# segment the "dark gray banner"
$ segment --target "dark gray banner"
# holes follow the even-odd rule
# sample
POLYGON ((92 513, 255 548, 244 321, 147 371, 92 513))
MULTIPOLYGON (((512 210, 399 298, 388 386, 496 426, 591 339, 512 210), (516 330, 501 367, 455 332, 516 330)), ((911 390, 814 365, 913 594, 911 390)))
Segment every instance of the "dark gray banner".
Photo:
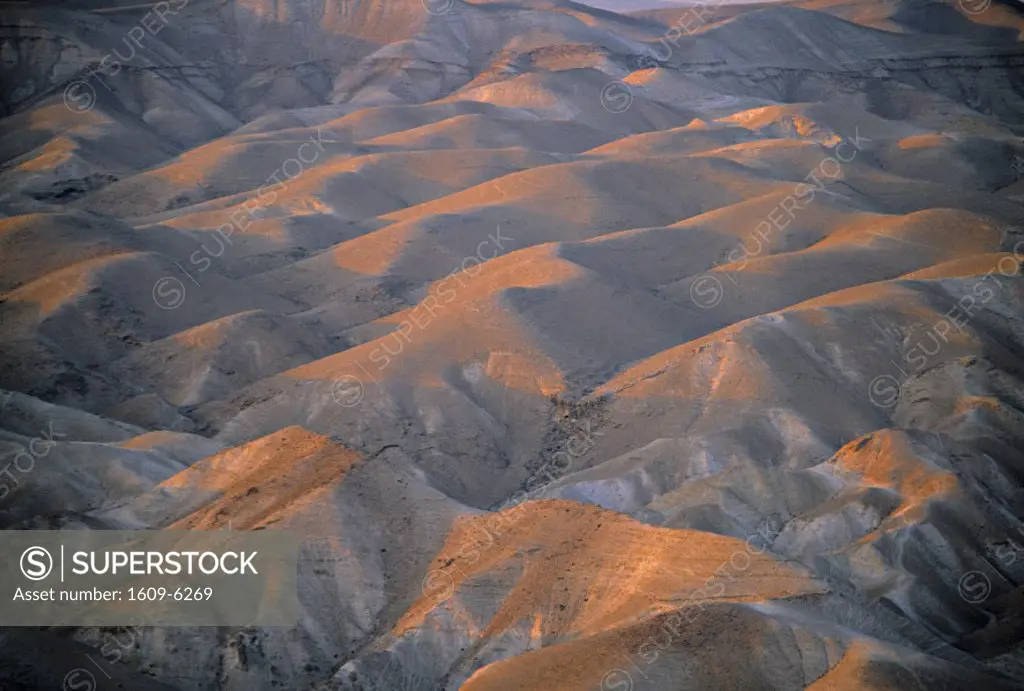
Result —
POLYGON ((275 531, 73 531, 0 531, 0 626, 293 626, 297 620, 297 593, 296 576, 298 541, 290 533, 275 531))

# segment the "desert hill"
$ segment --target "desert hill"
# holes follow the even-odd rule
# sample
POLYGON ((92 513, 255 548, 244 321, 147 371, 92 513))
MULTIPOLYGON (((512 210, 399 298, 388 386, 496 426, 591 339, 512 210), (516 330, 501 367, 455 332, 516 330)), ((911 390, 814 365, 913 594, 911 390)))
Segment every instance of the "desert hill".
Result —
MULTIPOLYGON (((611 12, 567 0, 201 0, 0 2, 4 70, 0 124, 0 466, 19 460, 0 502, 0 528, 290 530, 300 537, 300 620, 294 629, 149 629, 111 677, 128 688, 192 691, 312 688, 321 691, 803 689, 1023 689, 1024 477, 1024 9, 1010 0, 817 0, 611 12)), ((14 689, 58 688, 77 647, 69 630, 3 630, 0 682, 14 689)))

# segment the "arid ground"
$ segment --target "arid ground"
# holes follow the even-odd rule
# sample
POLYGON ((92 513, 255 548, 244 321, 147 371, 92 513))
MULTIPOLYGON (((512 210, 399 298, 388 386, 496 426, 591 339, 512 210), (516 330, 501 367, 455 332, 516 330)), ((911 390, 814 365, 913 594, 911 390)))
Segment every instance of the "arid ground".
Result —
POLYGON ((0 685, 5 689, 239 691, 281 689, 368 691, 998 690, 1024 687, 1024 5, 1016 0, 816 0, 737 6, 718 3, 619 14, 563 0, 81 0, 0 3, 0 528, 175 528, 291 531, 300 537, 298 627, 142 629, 114 656, 97 652, 96 688, 67 684, 67 673, 105 631, 0 629, 0 685))

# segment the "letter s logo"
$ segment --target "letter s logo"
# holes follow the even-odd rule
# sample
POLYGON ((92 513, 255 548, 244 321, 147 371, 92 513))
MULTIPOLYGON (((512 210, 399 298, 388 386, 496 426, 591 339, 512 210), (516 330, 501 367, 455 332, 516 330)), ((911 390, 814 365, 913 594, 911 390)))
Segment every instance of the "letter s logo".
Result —
POLYGON ((896 405, 902 393, 900 384, 896 378, 890 375, 880 375, 872 380, 869 386, 869 397, 872 403, 878 407, 883 408, 890 408, 896 405))
POLYGON ((601 691, 632 691, 634 686, 631 676, 625 671, 621 669, 612 669, 603 676, 601 684, 601 691))
POLYGON ((180 306, 185 301, 185 288, 181 281, 172 277, 163 277, 154 284, 152 291, 153 300, 161 309, 172 310, 180 306))
POLYGON ((44 548, 36 546, 26 549, 23 553, 20 560, 20 567, 24 576, 30 580, 35 581, 39 581, 44 579, 51 573, 53 566, 53 560, 51 554, 44 548))
POLYGON ((74 113, 81 113, 89 111, 94 107, 97 99, 95 88, 85 80, 77 80, 70 83, 65 89, 63 95, 64 104, 67 109, 74 113))
POLYGON ((602 90, 600 96, 601 105, 608 112, 614 114, 624 113, 632 104, 634 99, 632 91, 628 84, 620 80, 614 80, 605 85, 602 90))
POLYGON ((63 681, 62 687, 63 691, 96 691, 96 680, 92 673, 84 669, 79 668, 73 670, 66 675, 63 681))

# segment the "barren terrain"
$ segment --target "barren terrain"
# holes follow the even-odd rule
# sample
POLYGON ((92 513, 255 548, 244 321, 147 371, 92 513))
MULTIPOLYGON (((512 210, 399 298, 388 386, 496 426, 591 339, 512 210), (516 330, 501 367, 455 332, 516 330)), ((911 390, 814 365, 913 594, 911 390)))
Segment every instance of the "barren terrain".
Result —
MULTIPOLYGON (((386 691, 971 690, 1024 689, 1024 6, 1014 0, 836 0, 652 9, 622 15, 563 0, 82 0, 0 3, 0 467, 0 528, 291 530, 301 536, 299 625, 293 629, 147 629, 99 686, 128 689, 386 691)), ((0 629, 0 687, 58 689, 89 632, 56 629, 0 629)))

